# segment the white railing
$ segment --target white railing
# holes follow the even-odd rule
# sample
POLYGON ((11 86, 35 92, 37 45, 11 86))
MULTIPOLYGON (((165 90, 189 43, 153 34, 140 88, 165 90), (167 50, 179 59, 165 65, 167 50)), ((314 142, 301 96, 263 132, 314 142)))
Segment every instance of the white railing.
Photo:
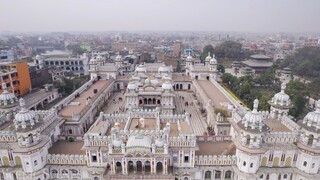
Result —
POLYGON ((48 154, 47 157, 47 163, 50 164, 56 164, 60 165, 64 164, 81 165, 86 165, 88 160, 86 155, 80 155, 58 154, 48 154))
POLYGON ((232 165, 236 164, 236 156, 234 155, 215 155, 214 156, 208 155, 210 156, 204 155, 200 155, 195 157, 195 165, 232 165))

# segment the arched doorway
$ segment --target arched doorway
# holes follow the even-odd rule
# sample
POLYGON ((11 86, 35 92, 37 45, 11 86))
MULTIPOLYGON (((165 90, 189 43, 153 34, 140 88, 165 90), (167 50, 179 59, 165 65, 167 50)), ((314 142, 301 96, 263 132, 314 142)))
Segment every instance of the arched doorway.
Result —
POLYGON ((156 166, 156 171, 158 174, 162 174, 163 172, 163 166, 162 162, 158 162, 156 166))
POLYGON ((179 89, 179 85, 177 84, 176 83, 176 88, 174 89, 178 90, 179 89))
POLYGON ((3 156, 2 160, 3 166, 9 166, 9 158, 7 156, 3 156))
POLYGON ((151 104, 151 100, 152 102, 151 98, 148 98, 148 104, 151 104))
POLYGON ((144 104, 147 104, 147 98, 144 98, 144 104))
POLYGON ((129 161, 128 164, 128 171, 129 173, 134 171, 134 163, 131 161, 129 161))
POLYGON ((117 162, 116 165, 116 173, 121 173, 122 171, 122 166, 121 162, 117 162))
POLYGON ((180 84, 180 88, 182 91, 183 87, 182 84, 180 84))
POLYGON ((198 76, 195 76, 195 79, 198 80, 198 76))
POLYGON ((156 100, 157 99, 153 98, 153 103, 151 104, 156 104, 156 100))
POLYGON ((137 161, 136 165, 137 171, 138 172, 142 172, 142 162, 141 161, 137 161))
POLYGON ((151 171, 151 166, 150 161, 146 161, 145 164, 145 171, 144 169, 145 173, 150 173, 151 171))
POLYGON ((143 105, 141 104, 143 103, 141 99, 139 101, 139 105, 143 105))
POLYGON ((157 104, 160 105, 161 103, 161 101, 159 100, 157 100, 157 104))
POLYGON ((208 76, 206 76, 206 79, 209 80, 211 78, 208 76))

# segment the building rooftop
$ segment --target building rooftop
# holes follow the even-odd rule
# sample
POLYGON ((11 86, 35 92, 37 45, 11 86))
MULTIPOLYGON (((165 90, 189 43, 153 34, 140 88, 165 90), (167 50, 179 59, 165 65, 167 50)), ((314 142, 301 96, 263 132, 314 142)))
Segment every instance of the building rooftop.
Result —
POLYGON ((93 84, 85 91, 80 94, 80 96, 72 100, 67 106, 60 110, 58 114, 65 117, 72 117, 73 113, 79 113, 83 111, 85 109, 86 105, 87 98, 91 98, 92 101, 98 94, 104 90, 104 87, 108 87, 111 83, 111 81, 105 80, 99 80, 93 84), (94 93, 94 89, 97 89, 97 93, 94 93))
POLYGON ((272 132, 291 132, 291 130, 289 129, 283 124, 278 120, 272 119, 268 119, 264 121, 267 126, 269 127, 272 132))
POLYGON ((84 142, 82 141, 77 141, 71 142, 64 140, 60 140, 56 142, 55 142, 52 147, 48 150, 49 152, 49 154, 77 154, 81 155, 81 154, 85 155, 86 152, 83 150, 82 149, 84 142))
POLYGON ((141 129, 144 130, 156 130, 156 119, 154 118, 145 118, 145 127, 143 128, 136 128, 136 127, 138 124, 140 118, 132 118, 131 123, 129 127, 129 130, 141 129))
POLYGON ((263 61, 249 60, 245 60, 247 61, 242 61, 242 63, 250 67, 257 68, 259 67, 266 68, 270 67, 274 64, 271 62, 263 61))
POLYGON ((196 152, 196 155, 231 155, 235 154, 235 147, 232 141, 215 142, 207 141, 199 141, 197 142, 199 149, 200 150, 196 152))
POLYGON ((55 92, 55 89, 48 91, 47 91, 44 89, 38 89, 34 91, 33 91, 30 93, 23 96, 23 98, 24 98, 26 102, 26 106, 27 108, 31 107, 36 104, 40 102, 44 99, 47 98, 55 92))

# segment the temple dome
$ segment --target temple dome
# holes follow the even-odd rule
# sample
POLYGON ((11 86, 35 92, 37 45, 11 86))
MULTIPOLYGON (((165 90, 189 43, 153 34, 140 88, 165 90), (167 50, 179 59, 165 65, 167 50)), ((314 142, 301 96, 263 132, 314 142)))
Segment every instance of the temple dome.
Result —
POLYGON ((217 59, 216 61, 215 56, 214 53, 210 61, 211 66, 212 65, 216 65, 217 63, 217 59))
POLYGON ((163 63, 159 68, 158 71, 159 73, 168 72, 169 72, 169 67, 167 66, 163 63))
POLYGON ((192 58, 190 51, 189 54, 186 59, 186 61, 190 61, 188 62, 193 61, 193 56, 192 58))
POLYGON ((137 89, 138 86, 137 85, 135 82, 129 82, 127 87, 128 87, 129 90, 133 90, 137 89))
POLYGON ((246 127, 250 126, 252 130, 253 129, 258 129, 258 127, 261 131, 263 124, 263 117, 261 113, 259 112, 258 111, 258 106, 259 102, 256 98, 254 101, 253 111, 251 113, 250 111, 246 113, 244 117, 243 122, 245 124, 245 128, 246 127))
POLYGON ((15 115, 15 120, 14 120, 16 125, 21 125, 22 128, 26 128, 26 126, 30 124, 32 126, 34 125, 36 120, 35 113, 33 111, 29 111, 25 106, 25 100, 21 98, 19 101, 21 110, 15 115))
POLYGON ((0 106, 5 105, 14 104, 18 102, 18 100, 16 96, 15 97, 14 93, 12 93, 8 92, 6 83, 2 83, 2 87, 3 91, 0 95, 0 106))
POLYGON ((311 127, 315 127, 317 131, 318 130, 320 129, 320 101, 319 99, 316 103, 316 110, 312 112, 309 112, 305 117, 303 120, 303 124, 307 124, 307 126, 311 127))
POLYGON ((166 82, 162 84, 162 89, 167 90, 171 90, 172 88, 172 84, 168 82, 166 82))
POLYGON ((270 102, 271 104, 283 106, 289 106, 291 105, 291 101, 289 95, 288 95, 284 92, 286 87, 286 84, 284 83, 282 83, 281 88, 281 92, 278 93, 274 95, 274 96, 270 102))
POLYGON ((118 62, 122 61, 122 57, 119 53, 118 51, 116 58, 115 59, 116 62, 118 62))
POLYGON ((205 59, 206 62, 208 62, 213 58, 210 56, 210 52, 208 52, 208 55, 205 59))

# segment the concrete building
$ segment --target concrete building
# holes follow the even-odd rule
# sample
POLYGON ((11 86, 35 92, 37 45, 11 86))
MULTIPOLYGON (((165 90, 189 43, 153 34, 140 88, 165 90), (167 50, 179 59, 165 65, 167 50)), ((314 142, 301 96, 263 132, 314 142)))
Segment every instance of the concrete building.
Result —
MULTIPOLYGON (((0 64, 0 82, 5 82, 7 87, 10 92, 14 92, 15 96, 20 96, 25 94, 29 92, 32 87, 31 84, 30 76, 27 62, 19 62, 15 63, 6 63, 0 64)), ((1 88, 0 92, 2 92, 1 88)))
POLYGON ((45 68, 50 68, 62 70, 65 72, 71 72, 78 75, 89 75, 89 60, 85 52, 84 54, 78 57, 70 57, 72 56, 67 57, 66 55, 62 56, 38 55, 35 57, 34 61, 38 68, 38 69, 45 68))

